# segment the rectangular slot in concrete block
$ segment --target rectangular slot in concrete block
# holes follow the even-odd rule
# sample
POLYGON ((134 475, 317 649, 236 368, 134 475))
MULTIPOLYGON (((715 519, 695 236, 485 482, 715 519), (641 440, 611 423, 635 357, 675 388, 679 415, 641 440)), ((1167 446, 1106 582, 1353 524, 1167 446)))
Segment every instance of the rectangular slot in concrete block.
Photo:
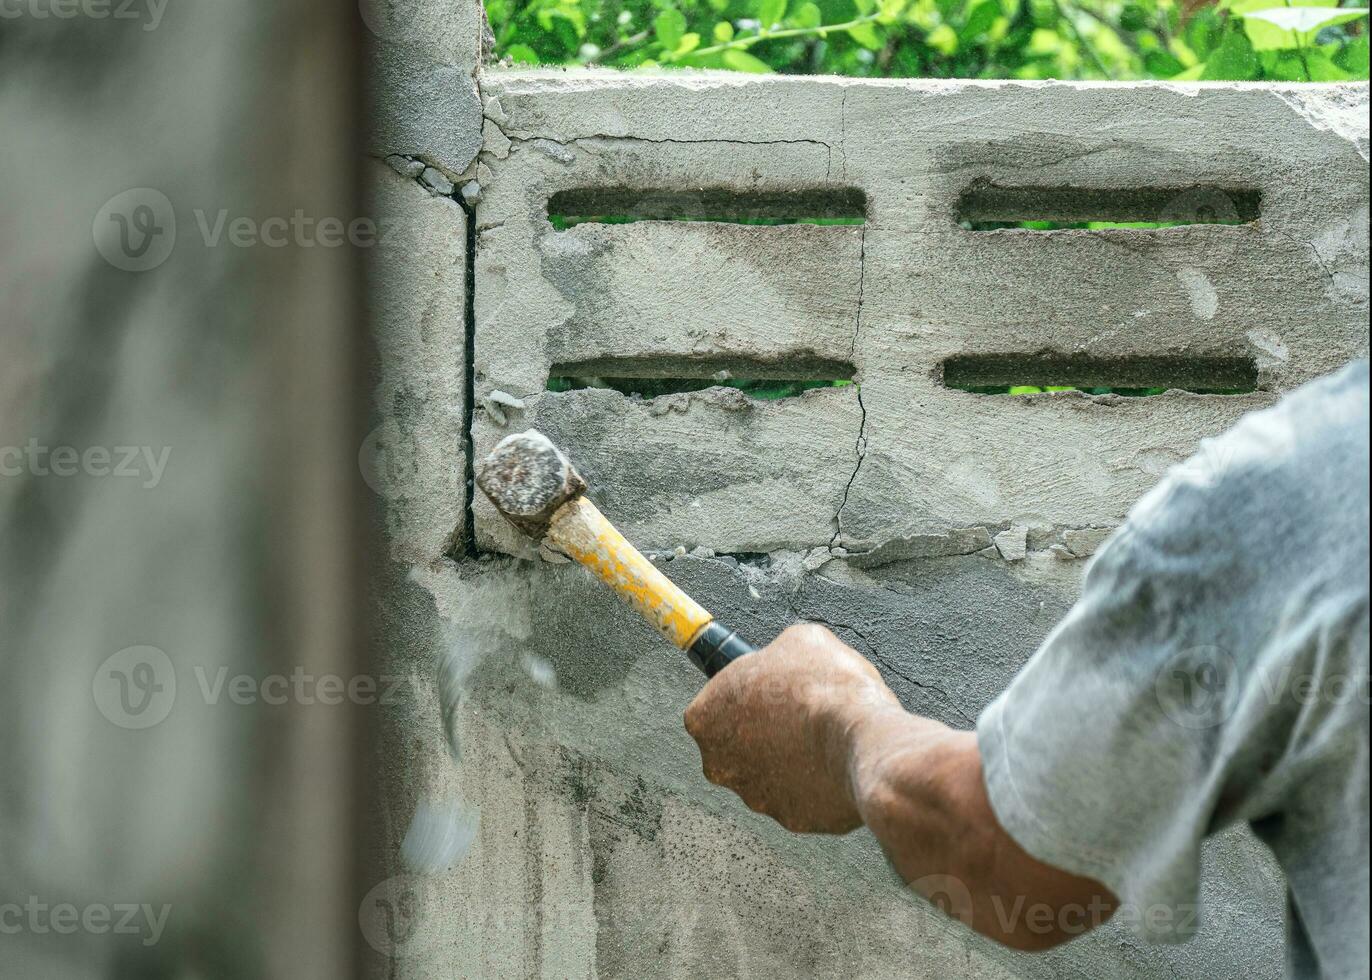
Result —
POLYGON ((819 187, 790 190, 740 190, 728 187, 639 189, 623 187, 586 187, 555 192, 548 201, 548 219, 558 231, 584 223, 623 224, 638 221, 693 221, 768 226, 800 224, 819 225, 862 225, 866 217, 866 195, 861 189, 849 187, 819 187))
POLYGON ((981 393, 1001 393, 1020 386, 1104 389, 1142 394, 1175 389, 1204 394, 1246 394, 1257 390, 1259 368, 1252 357, 1192 356, 1152 356, 1108 357, 1042 352, 1030 354, 1017 353, 962 355, 947 358, 940 367, 945 387, 981 393))
POLYGON ((594 389, 614 390, 627 396, 648 399, 718 387, 737 390, 753 400, 773 400, 799 396, 808 391, 852 385, 856 369, 852 364, 830 360, 800 357, 777 361, 759 361, 736 357, 692 358, 640 358, 626 357, 557 364, 551 368, 547 389, 554 392, 594 389))
POLYGON ((958 202, 958 221, 970 230, 985 231, 1015 228, 1044 231, 1107 226, 1136 230, 1205 225, 1242 225, 1257 222, 1261 213, 1261 191, 1252 187, 1188 186, 1122 188, 1007 186, 981 181, 964 191, 958 202))

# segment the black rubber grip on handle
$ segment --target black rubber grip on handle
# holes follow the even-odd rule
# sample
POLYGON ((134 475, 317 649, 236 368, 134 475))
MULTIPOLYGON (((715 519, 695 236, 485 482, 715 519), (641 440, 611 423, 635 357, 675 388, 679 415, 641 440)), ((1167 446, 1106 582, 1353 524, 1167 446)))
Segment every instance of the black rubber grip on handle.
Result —
POLYGON ((708 678, 712 678, 736 659, 753 652, 757 649, 733 631, 715 621, 710 623, 687 651, 689 658, 708 678))

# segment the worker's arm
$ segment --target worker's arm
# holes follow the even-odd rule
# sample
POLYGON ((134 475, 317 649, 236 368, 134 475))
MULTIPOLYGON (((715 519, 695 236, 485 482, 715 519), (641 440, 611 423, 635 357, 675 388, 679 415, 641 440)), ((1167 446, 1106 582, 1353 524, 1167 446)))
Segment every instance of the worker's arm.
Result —
POLYGON ((845 833, 865 823, 881 843, 894 866, 910 885, 980 932, 1015 949, 1034 950, 1052 947, 1105 921, 1114 909, 1116 898, 1100 883, 1059 870, 1030 857, 1001 827, 991 807, 984 782, 976 736, 906 712, 872 666, 821 626, 805 625, 790 628, 773 645, 728 667, 703 690, 686 712, 686 727, 700 747, 706 777, 737 792, 750 807, 799 832, 845 833))

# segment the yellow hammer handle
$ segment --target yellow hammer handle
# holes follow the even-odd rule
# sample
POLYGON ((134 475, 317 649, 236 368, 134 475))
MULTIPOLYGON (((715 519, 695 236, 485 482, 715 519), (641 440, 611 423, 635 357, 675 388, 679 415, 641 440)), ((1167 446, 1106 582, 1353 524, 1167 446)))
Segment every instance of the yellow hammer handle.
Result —
POLYGON ((713 620, 713 616, 672 582, 643 556, 604 516, 589 500, 581 496, 562 506, 552 517, 546 541, 589 569, 628 602, 669 641, 682 650, 688 650, 713 620))

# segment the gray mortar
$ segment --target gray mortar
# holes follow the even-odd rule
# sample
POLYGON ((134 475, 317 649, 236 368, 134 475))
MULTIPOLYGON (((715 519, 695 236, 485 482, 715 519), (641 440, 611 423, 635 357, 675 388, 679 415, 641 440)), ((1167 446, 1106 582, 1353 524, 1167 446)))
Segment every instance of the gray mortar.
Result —
MULTIPOLYGON (((388 295, 405 296, 437 271, 444 282, 382 318, 383 415, 427 428, 415 444, 451 446, 464 397, 462 358, 473 357, 476 453, 507 434, 488 408, 520 400, 519 424, 547 431, 587 475, 593 499, 666 573, 748 638, 763 643, 794 620, 824 622, 875 663, 905 705, 966 729, 1074 601, 1085 562, 1144 490, 1243 412, 1367 350, 1366 86, 1099 85, 837 80, 490 70, 478 75, 484 121, 419 113, 414 146, 385 148, 429 161, 441 152, 478 178, 475 350, 465 350, 447 219, 418 185, 393 199, 423 216, 429 240, 382 268, 388 295), (1243 182, 1264 191, 1264 219, 1255 227, 1170 229, 1166 234, 970 232, 948 227, 959 194, 976 178, 1042 187, 1243 182), (1262 390, 1243 397, 980 397, 942 388, 935 369, 950 354, 1032 352, 1044 347, 1097 356, 1210 353, 1255 358, 1262 390), (550 192, 589 186, 690 187, 863 187, 870 199, 864 227, 769 228, 652 222, 551 231, 542 210, 550 192), (637 402, 606 390, 546 393, 551 366, 628 355, 667 360, 824 358, 854 364, 860 386, 764 404, 717 390, 637 402)), ((790 836, 704 781, 679 715, 699 687, 697 672, 579 566, 546 562, 478 496, 474 527, 481 547, 527 557, 442 558, 460 520, 448 482, 421 464, 418 479, 388 496, 396 597, 385 596, 393 658, 418 678, 414 703, 391 712, 386 853, 395 854, 423 799, 460 798, 482 815, 470 852, 450 870, 420 881, 422 948, 378 967, 388 976, 843 977, 1280 976, 1282 932, 1280 879, 1264 849, 1237 830, 1207 843, 1202 935, 1185 947, 1145 947, 1113 926, 1045 956, 1015 956, 947 922, 897 884, 869 834, 825 840, 790 836)))

